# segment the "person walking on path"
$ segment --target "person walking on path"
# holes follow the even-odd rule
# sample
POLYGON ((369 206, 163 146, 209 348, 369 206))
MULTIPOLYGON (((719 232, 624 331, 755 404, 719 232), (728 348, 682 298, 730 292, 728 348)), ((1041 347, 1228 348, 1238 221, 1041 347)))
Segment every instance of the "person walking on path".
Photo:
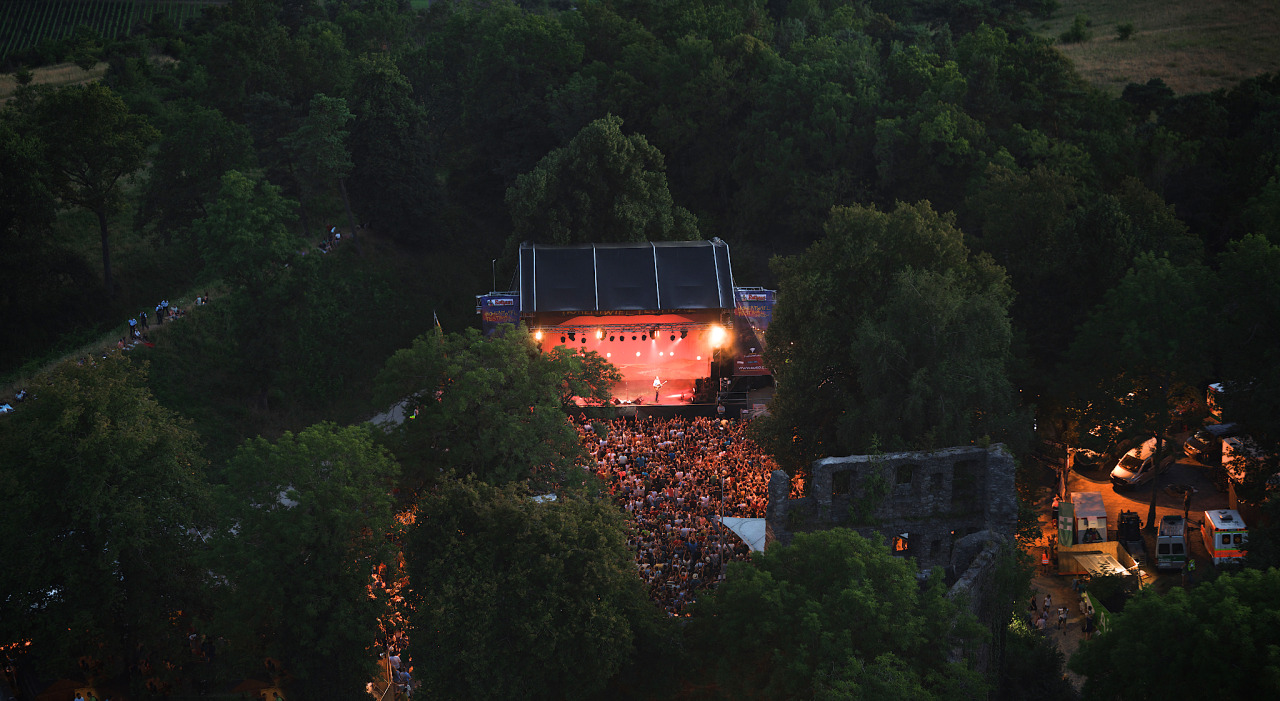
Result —
POLYGON ((1068 610, 1066 606, 1060 606, 1058 610, 1058 629, 1065 630, 1067 622, 1068 610))
POLYGON ((1052 605, 1052 597, 1051 593, 1046 592, 1044 599, 1044 606, 1043 611, 1046 616, 1050 610, 1052 605))

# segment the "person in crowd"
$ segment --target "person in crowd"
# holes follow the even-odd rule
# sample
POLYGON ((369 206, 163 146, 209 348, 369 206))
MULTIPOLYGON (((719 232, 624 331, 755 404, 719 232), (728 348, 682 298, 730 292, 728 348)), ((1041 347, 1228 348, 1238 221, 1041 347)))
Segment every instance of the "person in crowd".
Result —
POLYGON ((745 436, 745 422, 722 420, 648 417, 637 419, 613 419, 602 438, 588 421, 574 422, 581 440, 594 461, 594 471, 607 483, 615 501, 632 519, 628 542, 635 554, 636 566, 652 597, 671 616, 687 615, 685 610, 704 591, 723 580, 728 562, 750 558, 750 548, 720 523, 719 516, 764 517, 769 477, 777 464, 745 436))

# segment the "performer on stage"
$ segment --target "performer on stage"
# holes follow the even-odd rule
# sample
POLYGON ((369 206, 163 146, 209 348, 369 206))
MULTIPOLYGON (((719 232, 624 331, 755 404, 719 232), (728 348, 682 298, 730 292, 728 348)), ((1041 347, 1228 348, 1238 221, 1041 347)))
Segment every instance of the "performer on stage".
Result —
POLYGON ((653 383, 653 387, 655 391, 654 400, 655 403, 659 403, 659 391, 662 386, 667 383, 661 381, 656 375, 653 383))

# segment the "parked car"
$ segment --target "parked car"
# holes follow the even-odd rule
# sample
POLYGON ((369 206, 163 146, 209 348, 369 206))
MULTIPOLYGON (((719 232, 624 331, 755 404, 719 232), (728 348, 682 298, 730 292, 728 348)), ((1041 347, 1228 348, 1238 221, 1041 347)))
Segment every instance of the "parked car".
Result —
POLYGON ((1201 462, 1217 462, 1220 458, 1222 450, 1222 439, 1238 434, 1237 425, 1233 423, 1225 424, 1211 424, 1195 432, 1184 444, 1184 450, 1185 454, 1201 462))
POLYGON ((1139 445, 1129 450, 1121 457, 1112 470, 1110 476, 1113 485, 1117 488, 1131 487, 1143 484, 1151 480, 1157 472, 1165 470, 1172 461, 1168 460, 1162 461, 1158 466, 1155 459, 1156 439, 1150 438, 1139 445))

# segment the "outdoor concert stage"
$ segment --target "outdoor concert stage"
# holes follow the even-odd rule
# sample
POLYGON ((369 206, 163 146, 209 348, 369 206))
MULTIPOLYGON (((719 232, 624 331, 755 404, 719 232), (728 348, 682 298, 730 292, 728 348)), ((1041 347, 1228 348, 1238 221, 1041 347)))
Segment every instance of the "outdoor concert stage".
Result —
MULTIPOLYGON (((545 351, 557 346, 598 352, 616 367, 624 378, 611 390, 622 406, 687 405, 693 401, 697 380, 719 383, 719 378, 749 365, 742 360, 749 344, 755 369, 740 374, 767 374, 758 363, 768 313, 756 315, 764 324, 745 324, 742 310, 760 310, 759 304, 742 304, 744 289, 734 289, 728 245, 719 239, 707 241, 564 245, 523 244, 519 252, 518 291, 477 296, 486 334, 502 323, 524 323, 535 335, 545 351)), ((771 313, 772 292, 768 300, 771 313)))

